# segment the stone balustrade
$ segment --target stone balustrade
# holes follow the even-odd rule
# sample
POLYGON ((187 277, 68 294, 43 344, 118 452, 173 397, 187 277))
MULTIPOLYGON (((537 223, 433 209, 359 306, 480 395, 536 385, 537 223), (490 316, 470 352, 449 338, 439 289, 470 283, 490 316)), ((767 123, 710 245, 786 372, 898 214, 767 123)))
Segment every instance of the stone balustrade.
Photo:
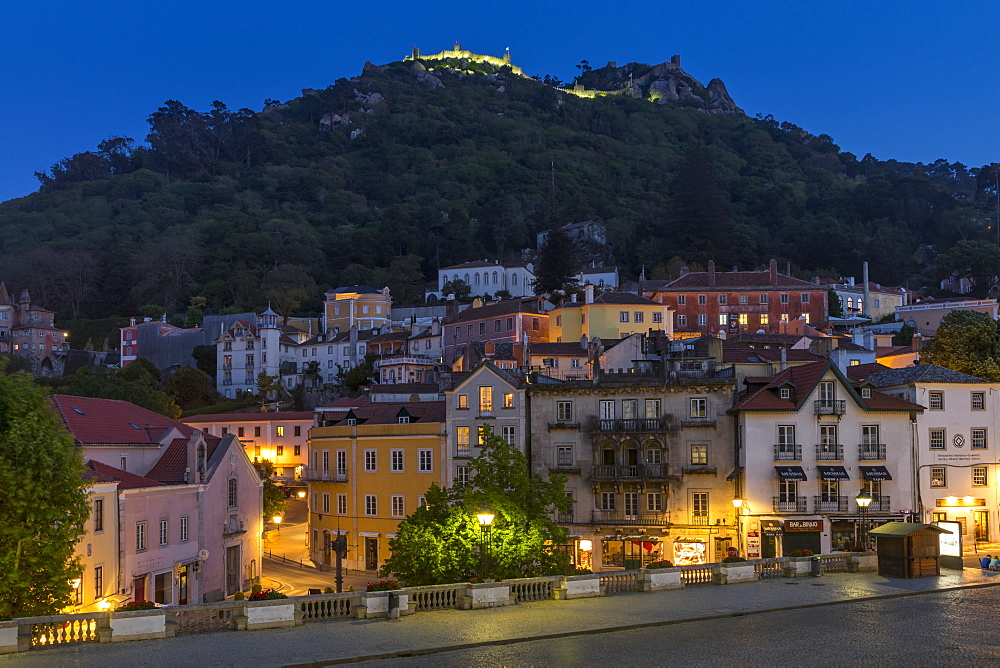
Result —
POLYGON ((240 631, 296 626, 305 623, 338 619, 396 618, 419 612, 449 609, 467 610, 512 605, 521 602, 543 600, 566 600, 630 592, 660 591, 712 583, 722 585, 749 582, 779 574, 785 577, 806 577, 821 572, 852 572, 877 570, 875 552, 834 554, 664 568, 611 571, 585 575, 522 578, 505 581, 412 587, 394 591, 323 594, 262 601, 236 601, 163 607, 146 611, 81 613, 0 621, 0 655, 74 643, 113 642, 171 637, 181 634, 224 629, 240 631), (701 576, 708 570, 710 579, 701 576))

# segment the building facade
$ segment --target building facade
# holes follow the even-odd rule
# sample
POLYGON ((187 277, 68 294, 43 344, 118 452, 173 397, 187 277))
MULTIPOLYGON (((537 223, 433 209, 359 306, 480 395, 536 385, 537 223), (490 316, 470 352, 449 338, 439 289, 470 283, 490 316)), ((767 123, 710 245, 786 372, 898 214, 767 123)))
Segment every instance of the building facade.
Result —
POLYGON ((443 291, 449 282, 462 281, 471 289, 470 296, 481 297, 485 295, 496 296, 497 291, 507 291, 512 298, 534 296, 533 283, 535 279, 532 265, 503 266, 498 262, 486 260, 463 263, 443 268, 438 271, 437 289, 426 293, 427 298, 433 296, 438 299, 445 299, 449 296, 443 291))
POLYGON ((443 351, 444 363, 451 364, 462 355, 468 345, 489 342, 496 344, 509 343, 514 344, 526 342, 549 341, 549 314, 542 309, 540 299, 530 298, 508 300, 467 308, 443 323, 443 351))
POLYGON ((28 359, 32 372, 37 376, 53 376, 62 375, 68 349, 67 334, 54 326, 54 313, 34 304, 27 289, 23 290, 19 299, 16 303, 12 301, 3 282, 0 282, 0 352, 28 359))
POLYGON ((380 289, 365 285, 339 287, 325 293, 324 311, 325 331, 337 330, 343 333, 356 326, 359 330, 368 330, 376 328, 387 330, 391 324, 390 317, 392 302, 388 287, 380 289))
POLYGON ((672 339, 672 324, 670 308, 649 299, 629 293, 609 292, 595 297, 593 286, 586 286, 584 302, 567 302, 550 312, 551 340, 555 342, 579 342, 582 337, 612 339, 622 338, 635 333, 645 333, 651 330, 668 332, 672 339))

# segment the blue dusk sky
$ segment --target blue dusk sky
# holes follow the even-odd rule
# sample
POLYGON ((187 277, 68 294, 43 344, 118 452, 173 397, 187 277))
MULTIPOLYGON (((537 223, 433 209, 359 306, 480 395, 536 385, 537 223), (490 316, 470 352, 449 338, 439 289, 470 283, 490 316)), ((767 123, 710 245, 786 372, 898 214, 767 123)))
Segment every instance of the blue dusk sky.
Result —
POLYGON ((427 54, 451 47, 456 40, 473 52, 499 55, 510 46, 513 61, 528 73, 572 79, 582 58, 599 67, 609 61, 658 63, 680 53, 684 70, 704 83, 720 76, 737 104, 750 115, 769 114, 816 134, 829 133, 843 150, 884 159, 929 162, 942 158, 976 167, 996 160, 1000 130, 995 120, 1000 110, 1000 2, 889 2, 593 2, 368 2, 356 3, 238 0, 171 0, 167 2, 38 0, 33 2, 0 1, 0 73, 4 102, 0 107, 0 201, 29 194, 38 186, 33 175, 72 153, 93 149, 103 139, 117 134, 144 141, 148 115, 169 98, 203 111, 217 98, 233 108, 261 109, 264 98, 291 99, 304 88, 325 88, 338 78, 358 75, 366 59, 379 64, 401 59, 414 44, 427 54))

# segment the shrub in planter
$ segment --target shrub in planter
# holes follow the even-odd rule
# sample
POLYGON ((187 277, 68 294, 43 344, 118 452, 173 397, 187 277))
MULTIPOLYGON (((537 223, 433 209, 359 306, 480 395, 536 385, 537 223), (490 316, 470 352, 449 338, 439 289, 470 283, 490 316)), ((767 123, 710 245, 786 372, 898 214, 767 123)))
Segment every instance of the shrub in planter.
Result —
POLYGON ((579 575, 588 575, 593 574, 593 571, 590 569, 579 567, 575 568, 571 566, 571 567, 567 569, 566 575, 570 576, 579 575))
POLYGON ((672 561, 668 560, 661 560, 648 563, 644 568, 651 569, 668 568, 673 567, 672 561))
POLYGON ((375 591, 384 591, 397 590, 401 589, 401 585, 398 580, 390 579, 386 579, 373 582, 368 584, 366 591, 372 592, 375 591))
POLYGON ((738 556, 731 556, 723 559, 721 563, 729 563, 746 562, 747 559, 738 556))
POLYGON ((273 589, 268 589, 257 592, 252 592, 249 596, 247 600, 253 601, 287 599, 288 596, 280 592, 273 589))
POLYGON ((241 591, 239 591, 234 594, 233 599, 236 601, 241 601, 245 600, 245 594, 241 591))
POLYGON ((335 593, 334 589, 332 587, 328 586, 324 588, 323 593, 326 594, 330 594, 335 593))
POLYGON ((263 590, 262 585, 258 584, 254 584, 252 587, 251 592, 254 593, 259 593, 263 590))
POLYGON ((156 609, 156 605, 152 602, 143 600, 144 601, 132 601, 128 602, 123 605, 116 608, 115 612, 125 612, 156 609))
POLYGON ((795 557, 806 557, 814 555, 813 551, 809 549, 795 549, 790 552, 788 556, 795 557))

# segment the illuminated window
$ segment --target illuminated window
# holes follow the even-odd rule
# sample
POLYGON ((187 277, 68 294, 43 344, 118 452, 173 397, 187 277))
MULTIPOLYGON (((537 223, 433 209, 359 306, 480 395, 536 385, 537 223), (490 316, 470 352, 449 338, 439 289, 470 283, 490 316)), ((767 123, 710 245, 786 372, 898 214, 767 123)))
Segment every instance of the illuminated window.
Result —
POLYGON ((456 428, 456 437, 457 445, 461 448, 466 448, 470 446, 470 427, 466 426, 460 426, 456 428))
POLYGON ((493 398, 493 390, 492 386, 479 386, 479 408, 480 412, 491 412, 493 409, 492 396, 493 398))
POLYGON ((468 409, 468 397, 464 394, 459 394, 458 397, 457 408, 462 409, 468 409))
POLYGON ((514 393, 504 393, 504 401, 503 408, 514 408, 514 393))
POLYGON ((738 315, 738 321, 740 325, 748 325, 748 314, 744 313, 742 313, 738 315))
POLYGON ((707 444, 692 444, 690 447, 690 463, 693 465, 707 465, 707 444))
POLYGON ((760 314, 760 325, 765 325, 769 324, 769 318, 768 314, 760 314))
POLYGON ((931 481, 930 486, 933 488, 943 488, 947 486, 946 481, 946 467, 930 467, 930 479, 931 481))
POLYGON ((276 434, 279 438, 284 436, 284 426, 277 426, 276 429, 276 434))
POLYGON ((988 474, 988 467, 984 466, 972 467, 972 485, 978 487, 987 486, 988 474))

